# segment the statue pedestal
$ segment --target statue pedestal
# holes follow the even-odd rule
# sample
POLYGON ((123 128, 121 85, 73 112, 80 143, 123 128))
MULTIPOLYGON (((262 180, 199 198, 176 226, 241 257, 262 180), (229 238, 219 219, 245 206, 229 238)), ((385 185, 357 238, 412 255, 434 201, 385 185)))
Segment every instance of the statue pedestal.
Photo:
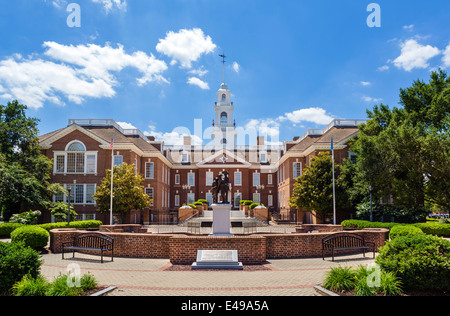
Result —
POLYGON ((231 210, 232 206, 227 204, 222 205, 212 204, 213 214, 213 233, 209 236, 234 236, 231 233, 231 210))

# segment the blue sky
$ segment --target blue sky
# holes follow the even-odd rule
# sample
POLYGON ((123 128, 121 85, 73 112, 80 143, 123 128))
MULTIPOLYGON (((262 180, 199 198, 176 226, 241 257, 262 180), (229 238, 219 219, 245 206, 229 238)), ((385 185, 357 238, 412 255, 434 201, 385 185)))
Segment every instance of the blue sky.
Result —
POLYGON ((236 124, 245 128, 258 127, 275 140, 284 141, 303 134, 309 128, 322 128, 333 118, 366 119, 366 110, 381 102, 397 107, 399 88, 410 86, 415 79, 428 80, 431 71, 440 67, 449 70, 450 63, 450 2, 441 0, 421 1, 414 0, 376 1, 381 9, 381 27, 370 28, 367 24, 367 7, 372 1, 356 0, 324 1, 221 0, 22 0, 8 1, 2 0, 0 15, 0 103, 15 99, 29 106, 28 115, 41 119, 39 127, 42 134, 64 127, 71 118, 113 119, 131 125, 168 142, 176 141, 182 126, 194 133, 194 119, 203 119, 203 130, 212 124, 217 91, 222 81, 222 64, 218 55, 224 52, 228 56, 226 66, 226 81, 233 95, 236 124), (77 3, 81 10, 81 27, 68 27, 67 5, 77 3))

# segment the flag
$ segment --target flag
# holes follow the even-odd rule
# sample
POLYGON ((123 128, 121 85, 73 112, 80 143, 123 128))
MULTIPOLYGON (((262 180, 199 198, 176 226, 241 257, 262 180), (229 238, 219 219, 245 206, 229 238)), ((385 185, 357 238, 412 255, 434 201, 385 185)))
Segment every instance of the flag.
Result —
POLYGON ((115 140, 114 139, 114 134, 112 137, 111 145, 110 143, 110 148, 113 149, 115 140))
POLYGON ((331 151, 335 150, 334 149, 334 139, 335 138, 331 137, 331 151))

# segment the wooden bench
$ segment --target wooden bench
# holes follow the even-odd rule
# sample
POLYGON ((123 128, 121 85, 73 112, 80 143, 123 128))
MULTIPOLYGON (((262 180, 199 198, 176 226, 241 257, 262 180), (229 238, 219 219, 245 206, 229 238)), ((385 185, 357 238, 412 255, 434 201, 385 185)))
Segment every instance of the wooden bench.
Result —
POLYGON ((322 252, 323 260, 325 260, 325 251, 330 251, 331 249, 333 261, 334 263, 334 252, 342 250, 363 250, 364 258, 367 249, 373 251, 373 255, 375 259, 376 246, 374 242, 365 241, 363 237, 355 234, 343 233, 337 233, 324 237, 322 240, 322 252))
POLYGON ((114 261, 114 238, 103 234, 98 233, 96 234, 83 234, 76 237, 74 239, 72 242, 66 242, 62 244, 62 259, 64 259, 65 250, 70 250, 73 254, 73 259, 75 256, 75 251, 92 251, 101 253, 101 263, 103 263, 103 252, 107 251, 111 251, 111 261, 114 261))

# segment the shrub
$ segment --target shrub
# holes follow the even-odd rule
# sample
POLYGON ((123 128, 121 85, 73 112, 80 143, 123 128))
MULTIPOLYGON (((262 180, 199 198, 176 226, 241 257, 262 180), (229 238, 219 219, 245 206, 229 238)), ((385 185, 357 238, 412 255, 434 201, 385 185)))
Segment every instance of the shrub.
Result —
POLYGON ((350 268, 344 268, 340 266, 336 268, 333 268, 327 272, 325 276, 324 287, 332 291, 339 292, 345 292, 353 290, 355 286, 355 281, 356 273, 350 268))
POLYGON ((425 235, 421 229, 417 227, 409 225, 395 225, 391 230, 389 235, 390 239, 394 239, 400 236, 404 236, 421 235, 425 235))
POLYGON ((438 237, 432 236, 415 235, 411 236, 402 236, 396 238, 380 248, 380 253, 376 261, 384 271, 395 273, 402 281, 406 289, 415 290, 431 290, 446 291, 450 290, 450 260, 450 242, 438 237))
POLYGON ((81 288, 84 292, 95 289, 97 287, 98 283, 94 276, 88 273, 88 274, 83 275, 80 280, 81 288))
POLYGON ((198 201, 194 203, 194 205, 199 206, 203 206, 203 203, 198 201))
POLYGON ((46 296, 78 296, 81 292, 81 288, 73 287, 69 287, 68 282, 68 275, 60 275, 51 284, 46 292, 46 296))
POLYGON ((97 228, 104 224, 100 221, 90 220, 92 221, 84 221, 70 222, 70 224, 66 223, 50 223, 38 225, 40 227, 48 231, 53 230, 51 229, 66 228, 73 228, 80 229, 93 228, 97 228))
POLYGON ((24 212, 19 214, 15 214, 10 218, 9 222, 12 223, 19 223, 25 225, 32 225, 36 224, 38 218, 42 213, 39 211, 31 211, 27 212, 24 212))
MULTIPOLYGON (((50 209, 52 216, 58 221, 67 221, 67 217, 68 211, 69 208, 68 203, 61 202, 57 202, 51 206, 50 209)), ((70 215, 72 219, 76 217, 78 215, 77 214, 74 209, 74 205, 70 205, 70 215)))
POLYGON ((197 201, 203 204, 209 204, 207 200, 205 199, 200 199, 197 201))
POLYGON ((241 203, 245 206, 249 206, 253 204, 253 201, 249 200, 242 200, 241 203))
POLYGON ((42 228, 35 226, 23 226, 18 228, 11 233, 11 241, 15 243, 16 242, 23 242, 27 246, 37 250, 44 248, 47 245, 49 237, 49 232, 42 228))
POLYGON ((39 254, 31 248, 27 247, 22 243, 4 243, 0 242, 0 293, 9 291, 15 283, 21 280, 26 275, 30 275, 30 277, 35 278, 39 275, 40 268, 42 264, 39 254))
POLYGON ((342 227, 362 229, 367 228, 385 228, 391 230, 395 226, 399 225, 406 226, 413 226, 421 229, 425 234, 430 235, 434 235, 442 237, 450 237, 450 224, 434 222, 423 223, 409 224, 389 223, 373 222, 358 220, 346 220, 341 223, 342 227))
POLYGON ((22 224, 16 223, 4 223, 0 224, 0 237, 3 237, 10 238, 10 234, 16 229, 23 226, 22 224))
POLYGON ((434 235, 442 237, 450 237, 450 224, 444 223, 432 222, 428 222, 430 223, 420 223, 414 224, 414 226, 420 228, 425 234, 430 235, 434 235))
POLYGON ((390 229, 395 226, 399 224, 395 223, 390 223, 372 222, 360 220, 346 220, 341 223, 342 227, 351 228, 361 229, 368 228, 385 228, 390 230, 390 229))
POLYGON ((36 278, 31 277, 30 275, 27 275, 22 278, 22 280, 13 285, 12 291, 15 296, 38 297, 45 296, 46 293, 50 285, 46 281, 44 277, 40 275, 36 278))

